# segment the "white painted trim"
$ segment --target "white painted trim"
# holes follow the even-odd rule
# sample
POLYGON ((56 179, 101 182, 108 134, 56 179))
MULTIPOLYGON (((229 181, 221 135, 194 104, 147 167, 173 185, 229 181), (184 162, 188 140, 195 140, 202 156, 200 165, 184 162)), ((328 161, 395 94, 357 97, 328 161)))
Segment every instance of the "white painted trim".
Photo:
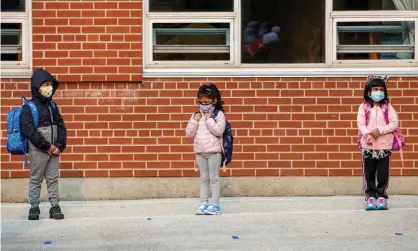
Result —
POLYGON ((333 35, 333 24, 331 16, 333 5, 333 1, 326 0, 325 5, 325 31, 325 62, 327 65, 331 65, 334 60, 333 61, 333 56, 334 54, 332 49, 331 50, 327 49, 326 48, 333 48, 333 39, 332 41, 333 35))
POLYGON ((146 22, 146 26, 143 31, 146 31, 146 39, 144 43, 144 55, 146 55, 145 68, 149 68, 157 65, 166 66, 175 66, 184 65, 185 68, 191 65, 197 66, 214 67, 218 67, 224 65, 234 65, 235 51, 236 46, 234 46, 235 39, 235 25, 236 19, 228 18, 230 19, 220 18, 208 18, 204 17, 196 18, 186 18, 184 17, 176 19, 162 18, 148 18, 146 22), (228 23, 230 31, 229 39, 230 53, 230 61, 168 61, 154 61, 152 51, 153 43, 152 28, 154 23, 228 23))
POLYGON ((31 70, 33 66, 33 53, 32 36, 33 32, 32 25, 32 0, 25 0, 25 12, 1 12, 1 23, 22 23, 22 62, 10 62, 6 61, 1 63, 1 68, 0 73, 3 78, 26 78, 31 76, 31 70))
MULTIPOLYGON (((331 14, 331 18, 335 18, 339 17, 344 18, 344 17, 349 18, 365 18, 363 17, 372 18, 414 18, 418 17, 418 11, 402 11, 395 10, 391 11, 332 11, 331 14)), ((333 1, 331 0, 326 0, 329 1, 333 1)))
POLYGON ((235 16, 233 20, 234 28, 234 36, 230 36, 232 37, 230 38, 234 40, 235 47, 231 47, 231 52, 235 53, 234 54, 234 57, 230 59, 232 59, 236 68, 237 67, 241 64, 241 50, 242 46, 241 39, 242 34, 241 33, 241 25, 242 27, 241 20, 241 0, 234 0, 234 10, 235 16))
POLYGON ((26 79, 27 78, 31 78, 32 74, 32 70, 30 69, 4 69, 2 68, 0 72, 1 79, 2 78, 22 78, 26 79))
POLYGON ((393 76, 418 76, 418 67, 360 67, 346 67, 342 68, 336 67, 328 67, 294 68, 245 68, 233 69, 229 68, 219 69, 210 68, 202 69, 179 69, 181 68, 147 69, 144 70, 144 77, 206 77, 285 77, 344 77, 367 76, 373 74, 377 75, 381 74, 393 76))
POLYGON ((233 12, 153 12, 155 13, 148 12, 145 17, 147 18, 154 19, 158 18, 175 19, 173 20, 180 19, 188 18, 191 19, 200 19, 205 18, 218 19, 235 18, 235 13, 233 12))
MULTIPOLYGON (((337 27, 337 23, 344 22, 349 22, 353 23, 358 22, 370 22, 374 21, 381 22, 399 22, 406 21, 415 22, 416 26, 418 23, 418 19, 416 18, 400 16, 394 17, 383 17, 379 16, 371 17, 364 17, 364 12, 360 12, 363 13, 363 17, 354 17, 350 16, 338 17, 332 17, 332 39, 333 43, 332 50, 332 64, 337 65, 376 65, 384 67, 387 66, 391 66, 395 67, 397 66, 418 67, 418 61, 417 54, 415 53, 414 59, 404 59, 382 60, 367 60, 369 59, 361 60, 337 60, 337 38, 338 34, 337 27)), ((415 42, 415 52, 417 51, 416 40, 415 42)), ((416 28, 414 33, 417 33, 416 28)), ((418 14, 418 12, 415 13, 418 14)))
MULTIPOLYGON (((234 12, 228 12, 149 12, 149 0, 144 0, 144 13, 143 24, 144 30, 143 39, 144 49, 143 53, 144 76, 175 76, 197 76, 201 77, 214 76, 299 76, 304 74, 308 76, 358 76, 368 75, 368 73, 380 74, 416 76, 418 71, 418 60, 337 60, 336 49, 337 51, 336 38, 337 34, 336 27, 336 21, 366 21, 416 21, 418 17, 418 11, 333 11, 333 0, 325 0, 325 62, 316 64, 241 64, 241 0, 234 0, 234 12), (231 60, 214 62, 202 61, 190 61, 186 62, 178 61, 167 62, 161 61, 156 63, 152 61, 152 22, 159 22, 163 20, 174 22, 186 21, 191 22, 200 22, 222 20, 231 21, 231 60)), ((414 33, 418 35, 417 28, 414 33)), ((417 45, 414 50, 418 52, 417 45)))

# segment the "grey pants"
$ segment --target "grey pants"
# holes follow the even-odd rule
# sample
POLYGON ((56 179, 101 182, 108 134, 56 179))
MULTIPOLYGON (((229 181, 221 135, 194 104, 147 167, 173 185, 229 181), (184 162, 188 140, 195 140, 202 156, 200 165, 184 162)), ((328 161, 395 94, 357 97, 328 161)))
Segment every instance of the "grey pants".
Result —
MULTIPOLYGON (((31 158, 30 163, 30 171, 29 194, 29 200, 30 204, 35 206, 40 204, 40 197, 41 187, 44 177, 47 185, 48 197, 51 205, 58 205, 59 201, 59 187, 58 183, 59 175, 59 156, 52 156, 45 152, 41 151, 37 149, 30 143, 29 145, 31 158)), ((51 137, 51 131, 49 126, 44 128, 37 128, 48 141, 51 137)), ((54 125, 54 139, 56 134, 56 128, 54 125)))
POLYGON ((219 174, 219 170, 221 163, 222 156, 218 153, 219 154, 196 154, 196 159, 197 163, 200 173, 200 194, 201 202, 208 202, 209 182, 210 182, 212 189, 212 203, 219 204, 220 190, 219 174))

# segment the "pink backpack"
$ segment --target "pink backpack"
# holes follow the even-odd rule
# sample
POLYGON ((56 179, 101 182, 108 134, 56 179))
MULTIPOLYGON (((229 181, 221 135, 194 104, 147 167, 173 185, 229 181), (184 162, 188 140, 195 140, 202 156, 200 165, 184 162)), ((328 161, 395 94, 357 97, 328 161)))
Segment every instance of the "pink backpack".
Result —
MULTIPOLYGON (((394 139, 392 147, 393 152, 394 151, 400 151, 400 152, 402 163, 403 166, 403 156, 402 147, 405 146, 405 140, 398 126, 398 128, 394 131, 393 130, 394 139)), ((369 120, 371 108, 370 104, 368 102, 364 102, 366 124, 367 126, 369 122, 369 120)), ((389 123, 389 105, 390 104, 386 103, 382 105, 382 108, 384 115, 385 120, 388 125, 389 123)), ((358 144, 358 146, 361 150, 361 137, 363 136, 359 131, 358 144)))

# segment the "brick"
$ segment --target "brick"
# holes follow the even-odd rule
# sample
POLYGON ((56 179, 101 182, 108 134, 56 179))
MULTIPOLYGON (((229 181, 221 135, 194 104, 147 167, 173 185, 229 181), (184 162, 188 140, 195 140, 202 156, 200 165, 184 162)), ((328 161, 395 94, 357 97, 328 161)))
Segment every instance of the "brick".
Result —
POLYGON ((182 171, 180 170, 159 170, 158 172, 158 176, 161 177, 181 177, 182 175, 182 171))
POLYGON ((79 170, 60 170, 60 177, 63 178, 80 178, 84 176, 83 171, 79 170))
POLYGON ((97 162, 74 162, 74 169, 97 169, 97 162))
POLYGON ((109 177, 109 171, 107 170, 86 170, 85 173, 85 177, 109 177))
POLYGON ((255 176, 279 176, 279 173, 280 169, 257 169, 255 170, 256 172, 255 176))
POLYGON ((280 176, 303 176, 304 174, 304 170, 302 169, 295 169, 291 168, 293 169, 281 169, 280 172, 280 176))
POLYGON ((330 169, 329 172, 329 176, 353 176, 353 170, 351 169, 330 169))
POLYGON ((27 170, 23 171, 11 171, 10 173, 10 177, 13 178, 29 178, 30 176, 30 172, 27 170))
POLYGON ((305 172, 305 176, 328 176, 328 170, 326 169, 306 169, 305 172))
POLYGON ((109 177, 133 177, 133 170, 110 170, 109 173, 109 177))
POLYGON ((157 177, 158 175, 158 170, 134 170, 134 176, 137 177, 157 177))

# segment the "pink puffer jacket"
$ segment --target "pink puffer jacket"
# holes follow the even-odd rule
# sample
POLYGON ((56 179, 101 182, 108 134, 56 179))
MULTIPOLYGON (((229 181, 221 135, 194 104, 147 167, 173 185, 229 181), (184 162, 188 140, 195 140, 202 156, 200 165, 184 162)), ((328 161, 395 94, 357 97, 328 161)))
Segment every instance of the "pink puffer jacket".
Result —
POLYGON ((213 118, 206 119, 204 115, 199 121, 193 120, 194 113, 190 119, 186 129, 186 135, 190 138, 194 138, 194 149, 195 153, 221 153, 223 148, 221 148, 223 141, 222 136, 224 132, 226 123, 225 114, 221 111, 219 111, 215 121, 213 118))
POLYGON ((370 111, 370 115, 369 122, 370 123, 366 124, 366 117, 365 112, 364 103, 362 103, 359 108, 357 118, 357 124, 360 131, 362 135, 366 135, 370 133, 377 127, 381 135, 376 139, 372 139, 372 144, 368 145, 365 137, 361 137, 361 145, 363 149, 389 150, 391 150, 394 138, 393 131, 397 129, 399 124, 398 119, 397 113, 389 103, 389 110, 388 114, 389 124, 386 123, 384 116, 385 116, 381 107, 375 105, 370 111))

